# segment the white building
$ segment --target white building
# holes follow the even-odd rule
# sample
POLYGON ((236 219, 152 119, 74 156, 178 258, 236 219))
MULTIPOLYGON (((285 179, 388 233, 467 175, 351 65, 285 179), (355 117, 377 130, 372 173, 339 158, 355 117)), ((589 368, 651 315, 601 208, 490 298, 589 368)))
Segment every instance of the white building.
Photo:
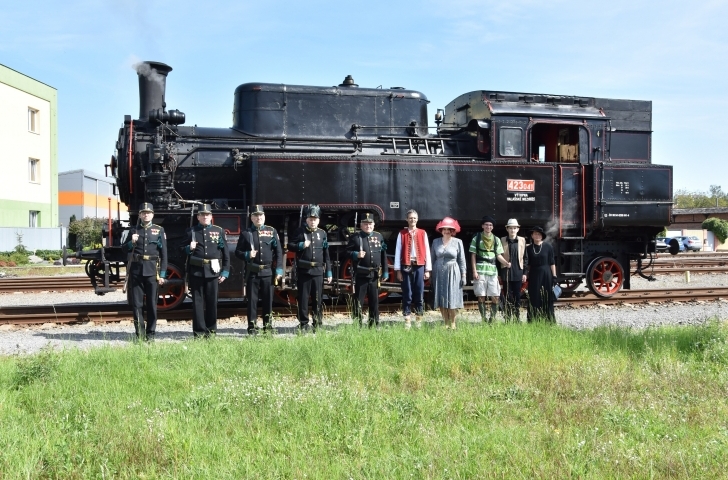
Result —
POLYGON ((2 170, 0 177, 0 227, 55 227, 59 225, 58 210, 57 158, 57 92, 54 88, 0 64, 0 166, 2 170))

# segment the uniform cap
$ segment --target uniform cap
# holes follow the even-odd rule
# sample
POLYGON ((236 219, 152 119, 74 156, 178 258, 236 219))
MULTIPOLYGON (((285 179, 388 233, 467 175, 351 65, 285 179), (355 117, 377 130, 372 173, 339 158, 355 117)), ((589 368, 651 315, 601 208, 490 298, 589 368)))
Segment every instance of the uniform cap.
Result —
POLYGON ((308 204, 308 211, 307 218, 310 217, 320 218, 321 210, 319 206, 314 204, 310 204, 309 206, 308 204))
POLYGON ((374 215, 371 213, 365 213, 362 218, 360 222, 363 223, 375 223, 374 215))
POLYGON ((450 217, 446 217, 436 225, 436 229, 438 232, 445 228, 450 228, 455 230, 455 233, 459 233, 461 229, 459 223, 454 219, 450 217))
POLYGON ((517 220, 515 218, 510 218, 506 224, 506 227, 510 227, 514 226, 516 227, 520 227, 517 220))
POLYGON ((251 215, 254 214, 264 214, 263 206, 261 205, 253 205, 252 209, 251 210, 251 215))
POLYGON ((202 204, 197 213, 199 214, 203 214, 212 213, 210 204, 202 204))
POLYGON ((140 205, 139 210, 140 213, 145 212, 150 212, 154 213, 153 206, 151 203, 145 202, 140 205))
POLYGON ((484 215, 486 216, 483 216, 481 221, 481 225, 485 223, 491 223, 494 227, 495 225, 495 218, 489 215, 484 215))

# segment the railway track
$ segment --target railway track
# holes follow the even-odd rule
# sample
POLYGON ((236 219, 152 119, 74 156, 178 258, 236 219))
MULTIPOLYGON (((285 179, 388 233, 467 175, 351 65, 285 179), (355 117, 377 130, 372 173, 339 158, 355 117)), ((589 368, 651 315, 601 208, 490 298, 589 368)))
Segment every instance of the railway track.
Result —
MULTIPOLYGON (((96 304, 8 307, 0 308, 0 324, 23 325, 34 325, 50 323, 63 324, 85 323, 91 321, 97 323, 108 323, 132 319, 132 313, 126 304, 96 304)), ((558 308, 597 305, 664 303, 704 301, 728 299, 728 287, 709 287, 707 288, 678 288, 666 289, 621 291, 609 298, 600 298, 588 292, 574 292, 570 296, 561 298, 556 304, 558 308)), ((220 319, 245 316, 245 304, 238 301, 224 301, 219 304, 218 313, 220 319)), ((179 309, 159 313, 160 319, 175 321, 186 321, 191 319, 190 303, 186 303, 179 309)), ((338 313, 348 314, 349 310, 347 304, 325 305, 325 312, 329 315, 338 313)), ((274 307, 274 312, 282 318, 295 316, 295 307, 274 307)), ((400 303, 380 303, 380 313, 396 313, 400 308, 400 303)), ((465 310, 476 310, 476 302, 465 302, 465 310)))
MULTIPOLYGON (((27 292, 56 291, 68 291, 89 290, 93 289, 88 276, 84 275, 76 276, 48 276, 26 277, 18 277, 4 278, 0 279, 0 293, 27 292)), ((112 284, 121 288, 125 278, 123 276, 118 284, 112 284)))

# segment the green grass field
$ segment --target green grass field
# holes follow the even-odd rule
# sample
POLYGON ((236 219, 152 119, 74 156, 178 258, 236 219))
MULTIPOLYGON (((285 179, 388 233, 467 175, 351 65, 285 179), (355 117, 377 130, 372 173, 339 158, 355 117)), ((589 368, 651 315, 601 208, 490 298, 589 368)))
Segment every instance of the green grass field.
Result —
POLYGON ((543 324, 486 326, 461 322, 459 330, 386 328, 378 332, 351 327, 295 338, 218 339, 99 348, 88 352, 70 351, 0 359, 0 478, 294 478, 299 479, 582 478, 726 478, 725 461, 728 457, 728 327, 717 322, 705 327, 665 328, 636 331, 613 329, 578 331, 543 324))

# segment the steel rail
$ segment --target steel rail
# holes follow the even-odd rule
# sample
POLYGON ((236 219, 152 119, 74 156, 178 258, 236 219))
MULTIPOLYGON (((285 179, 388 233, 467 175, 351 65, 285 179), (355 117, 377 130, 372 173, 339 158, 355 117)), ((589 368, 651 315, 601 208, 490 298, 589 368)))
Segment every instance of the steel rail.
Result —
MULTIPOLYGON (((111 304, 91 304, 48 306, 21 306, 0 308, 0 324, 21 325, 34 325, 50 323, 59 324, 74 324, 90 322, 99 323, 109 323, 132 319, 132 313, 128 305, 119 303, 111 304)), ((682 288, 621 291, 609 298, 598 297, 590 292, 575 292, 558 300, 555 307, 561 308, 597 305, 665 303, 703 301, 728 299, 728 287, 708 287, 706 288, 682 288)), ((220 319, 245 316, 245 305, 239 301, 222 301, 218 309, 218 315, 220 319)), ((185 303, 182 308, 160 313, 158 318, 173 321, 189 321, 191 317, 191 304, 185 303)), ((326 314, 340 313, 349 314, 349 307, 343 303, 324 306, 326 314)), ((296 317, 296 307, 274 307, 274 313, 283 318, 296 317)), ((400 303, 380 303, 380 313, 397 313, 400 309, 400 303)), ((465 309, 475 311, 477 302, 465 302, 465 309)))

